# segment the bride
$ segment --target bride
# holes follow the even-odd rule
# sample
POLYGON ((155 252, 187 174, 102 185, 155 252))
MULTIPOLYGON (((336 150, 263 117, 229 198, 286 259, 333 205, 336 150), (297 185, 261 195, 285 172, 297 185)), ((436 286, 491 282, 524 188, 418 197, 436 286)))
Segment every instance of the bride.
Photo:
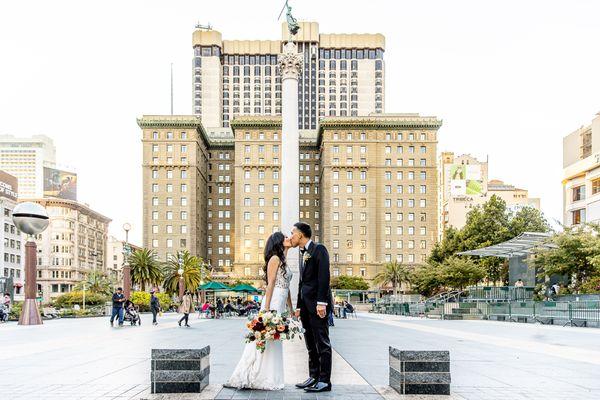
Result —
MULTIPOLYGON (((241 389, 279 390, 284 388, 284 375, 282 341, 268 341, 263 353, 256 349, 256 344, 252 342, 246 344, 242 356, 226 386, 241 389)), ((288 250, 291 246, 290 240, 280 232, 275 232, 268 238, 264 252, 265 264, 264 269, 267 286, 265 295, 262 302, 261 310, 275 310, 279 314, 285 312, 287 306, 289 313, 293 311, 289 287, 292 277, 292 272, 287 268, 286 257, 288 250)))

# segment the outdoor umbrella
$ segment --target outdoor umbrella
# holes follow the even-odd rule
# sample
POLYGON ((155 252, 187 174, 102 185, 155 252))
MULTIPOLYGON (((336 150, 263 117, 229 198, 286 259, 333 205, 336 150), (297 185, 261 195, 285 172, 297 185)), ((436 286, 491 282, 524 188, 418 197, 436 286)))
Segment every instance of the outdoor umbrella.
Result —
POLYGON ((232 291, 237 292, 256 293, 260 292, 259 291, 259 290, 252 286, 247 284, 239 284, 231 289, 232 291))
POLYGON ((219 282, 212 281, 202 285, 200 285, 198 289, 200 290, 209 291, 222 291, 231 290, 231 288, 219 282))

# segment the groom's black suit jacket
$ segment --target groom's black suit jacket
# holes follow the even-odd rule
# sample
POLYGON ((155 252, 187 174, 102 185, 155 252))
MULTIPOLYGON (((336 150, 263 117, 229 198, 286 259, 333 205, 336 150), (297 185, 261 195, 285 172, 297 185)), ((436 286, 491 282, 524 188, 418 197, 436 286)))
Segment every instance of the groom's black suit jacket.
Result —
POLYGON ((311 242, 305 253, 309 255, 307 260, 303 262, 304 257, 300 253, 300 276, 297 305, 299 309, 304 304, 310 313, 316 314, 317 302, 327 303, 327 313, 331 312, 333 305, 330 287, 330 265, 328 252, 324 245, 311 242))

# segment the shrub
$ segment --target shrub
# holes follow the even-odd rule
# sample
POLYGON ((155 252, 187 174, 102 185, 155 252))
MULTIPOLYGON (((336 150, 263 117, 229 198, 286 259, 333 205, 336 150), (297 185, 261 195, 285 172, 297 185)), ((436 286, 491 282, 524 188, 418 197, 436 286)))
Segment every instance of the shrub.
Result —
POLYGON ((360 276, 338 276, 340 277, 335 277, 331 279, 331 289, 350 290, 368 290, 369 286, 367 282, 360 276))
POLYGON ((11 306, 9 317, 10 320, 17 320, 19 319, 22 308, 22 302, 13 302, 11 306))
MULTIPOLYGON (((83 305, 83 291, 73 291, 60 296, 54 299, 52 303, 55 307, 60 308, 72 308, 76 304, 83 305)), ((101 294, 86 292, 86 306, 101 305, 110 300, 110 298, 101 294)))
MULTIPOLYGON (((147 292, 137 291, 132 293, 131 300, 137 307, 138 305, 141 312, 146 312, 150 311, 150 299, 151 295, 147 292)), ((160 302, 162 310, 168 310, 172 303, 171 297, 165 293, 156 293, 160 302)))

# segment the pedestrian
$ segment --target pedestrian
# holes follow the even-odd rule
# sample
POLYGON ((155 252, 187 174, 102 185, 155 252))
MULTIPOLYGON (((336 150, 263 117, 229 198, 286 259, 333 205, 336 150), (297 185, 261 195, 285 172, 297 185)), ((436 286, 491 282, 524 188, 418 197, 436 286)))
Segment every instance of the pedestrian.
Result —
POLYGON ((157 325, 157 315, 160 311, 160 302, 158 298, 155 293, 155 290, 151 290, 150 307, 153 317, 153 325, 157 325))
POLYGON ((110 321, 111 326, 113 326, 114 320, 117 315, 118 317, 118 324, 120 327, 123 326, 124 313, 123 310, 123 305, 126 300, 121 287, 119 287, 112 297, 112 312, 111 316, 110 321))
POLYGON ((180 310, 184 315, 183 316, 178 322, 179 326, 181 326, 182 321, 185 321, 185 325, 186 327, 190 327, 188 323, 189 318, 189 314, 194 311, 193 300, 190 292, 186 290, 182 299, 180 310))
POLYGON ((514 287, 523 287, 524 285, 524 281, 523 283, 522 279, 518 279, 515 283, 514 287))

